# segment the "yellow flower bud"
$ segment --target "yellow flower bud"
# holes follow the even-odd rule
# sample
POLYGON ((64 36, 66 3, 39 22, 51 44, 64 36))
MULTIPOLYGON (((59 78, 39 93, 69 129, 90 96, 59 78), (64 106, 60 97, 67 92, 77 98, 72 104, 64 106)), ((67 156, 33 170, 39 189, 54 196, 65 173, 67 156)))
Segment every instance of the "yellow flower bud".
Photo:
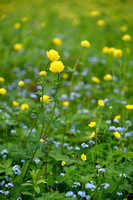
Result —
POLYGON ((63 102, 63 106, 69 106, 69 102, 68 101, 64 101, 66 102, 63 102))
POLYGON ((58 52, 52 49, 48 52, 49 51, 46 52, 47 56, 51 61, 55 61, 59 60, 60 56, 59 56, 58 52))
POLYGON ((121 135, 120 134, 117 130, 116 132, 114 132, 115 137, 120 138, 121 135))
POLYGON ((123 36, 122 39, 123 41, 128 42, 132 40, 130 39, 132 39, 130 35, 127 34, 123 36))
POLYGON ((125 26, 121 26, 120 30, 123 32, 127 31, 128 27, 124 25, 125 26))
POLYGON ((47 74, 47 72, 46 71, 42 71, 39 73, 37 73, 41 76, 46 76, 47 74))
POLYGON ((104 77, 104 80, 107 81, 111 81, 112 79, 112 75, 108 74, 107 73, 104 77))
POLYGON ((62 76, 65 80, 66 79, 70 76, 66 73, 63 73, 62 76))
POLYGON ((19 103, 17 101, 13 101, 12 103, 14 107, 15 105, 15 107, 19 106, 19 103))
POLYGON ((102 100, 98 100, 98 105, 100 106, 104 106, 104 102, 102 100))
POLYGON ((128 109, 133 109, 133 105, 128 104, 129 105, 124 106, 128 109))
POLYGON ((19 29, 21 27, 21 23, 18 22, 14 24, 14 27, 15 29, 19 29))
POLYGON ((18 43, 17 42, 14 46, 14 50, 19 51, 22 49, 22 44, 18 43))
POLYGON ((50 66, 49 70, 53 72, 54 73, 59 73, 63 71, 65 67, 61 61, 55 61, 51 63, 50 66))
POLYGON ((101 27, 104 26, 105 26, 105 21, 101 19, 102 20, 98 20, 97 22, 97 26, 101 27))
POLYGON ((89 48, 91 46, 89 42, 86 40, 85 40, 81 42, 81 46, 85 48, 89 48))
POLYGON ((90 136, 88 137, 93 138, 95 137, 95 133, 94 130, 90 136))
POLYGON ((81 157, 82 161, 86 161, 87 159, 86 155, 84 154, 82 154, 81 157))
POLYGON ((100 80, 96 77, 92 77, 92 81, 98 84, 100 84, 100 80))
POLYGON ((118 58, 122 57, 122 50, 120 49, 115 49, 113 52, 113 57, 118 58))
POLYGON ((0 93, 1 95, 5 95, 6 93, 6 89, 2 88, 0 88, 0 93))
MULTIPOLYGON (((43 103, 49 104, 50 100, 50 97, 46 95, 43 95, 43 103)), ((40 101, 42 102, 42 97, 40 97, 40 101)))
POLYGON ((103 46, 102 52, 105 54, 109 53, 109 47, 105 46, 104 48, 103 46))
POLYGON ((87 125, 90 127, 94 127, 96 124, 96 122, 91 122, 91 123, 87 125))
POLYGON ((20 81, 17 83, 19 84, 17 85, 21 87, 25 85, 24 81, 20 81))
POLYGON ((29 109, 29 105, 27 104, 22 104, 21 106, 21 110, 29 109))
POLYGON ((66 163, 67 162, 63 161, 61 163, 62 166, 66 165, 66 163))
POLYGON ((53 41, 54 44, 58 46, 60 46, 62 44, 62 40, 59 38, 54 38, 53 41))
POLYGON ((94 10, 95 11, 91 11, 90 16, 92 17, 96 17, 100 15, 100 13, 98 11, 94 10))
POLYGON ((4 83, 3 82, 6 80, 2 77, 0 77, 0 82, 4 83))

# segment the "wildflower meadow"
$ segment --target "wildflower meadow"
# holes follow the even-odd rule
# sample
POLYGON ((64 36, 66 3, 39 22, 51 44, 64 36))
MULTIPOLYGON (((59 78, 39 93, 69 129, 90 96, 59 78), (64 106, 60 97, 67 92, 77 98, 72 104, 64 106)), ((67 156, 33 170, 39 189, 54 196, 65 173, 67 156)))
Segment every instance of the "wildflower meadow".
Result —
POLYGON ((133 138, 133 0, 59 0, 25 0, 21 1, 17 0, 1 0, 0 3, 0 200, 82 200, 129 200, 133 199, 133 148, 132 144, 133 138))

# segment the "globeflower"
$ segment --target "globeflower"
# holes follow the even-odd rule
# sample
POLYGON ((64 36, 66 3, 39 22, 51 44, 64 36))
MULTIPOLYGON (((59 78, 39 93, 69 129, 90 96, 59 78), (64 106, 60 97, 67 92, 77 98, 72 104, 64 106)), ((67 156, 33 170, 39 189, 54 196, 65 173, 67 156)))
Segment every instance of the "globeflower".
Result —
POLYGON ((55 61, 51 63, 50 66, 49 70, 53 72, 54 73, 59 73, 63 71, 65 67, 61 61, 55 61))
POLYGON ((121 135, 120 134, 117 130, 116 132, 114 132, 115 137, 120 138, 121 135))
POLYGON ((118 116, 115 116, 114 120, 120 120, 121 116, 120 115, 116 115, 118 116))
POLYGON ((42 71, 38 73, 40 76, 46 76, 47 74, 47 72, 46 71, 42 71))
POLYGON ((127 34, 123 36, 122 39, 123 41, 128 42, 132 39, 130 35, 127 34))
POLYGON ((97 26, 101 27, 104 26, 105 26, 105 21, 101 19, 97 21, 97 26))
MULTIPOLYGON (((43 95, 43 103, 49 104, 50 100, 50 97, 46 95, 43 95)), ((40 97, 40 101, 42 102, 42 97, 40 97)))
POLYGON ((86 161, 87 159, 86 155, 84 154, 82 154, 81 157, 82 161, 86 161))
POLYGON ((94 10, 95 11, 91 11, 90 16, 92 17, 96 17, 100 15, 100 13, 98 11, 94 10))
POLYGON ((2 77, 0 77, 0 82, 4 83, 3 82, 6 80, 2 77))
POLYGON ((98 105, 100 106, 104 106, 104 104, 103 100, 98 100, 98 105))
POLYGON ((19 84, 17 85, 21 87, 25 85, 24 81, 20 81, 17 83, 19 84))
POLYGON ((104 48, 103 46, 102 52, 105 54, 109 53, 109 47, 105 46, 104 48))
POLYGON ((26 17, 24 17, 22 18, 21 19, 22 22, 27 22, 28 20, 28 18, 26 17))
POLYGON ((110 47, 108 50, 109 55, 110 54, 114 54, 113 53, 115 49, 114 47, 110 47))
POLYGON ((127 31, 128 27, 124 25, 120 27, 120 30, 123 32, 127 31))
POLYGON ((104 80, 107 81, 111 81, 112 80, 112 76, 110 74, 106 74, 104 77, 104 80))
POLYGON ((91 123, 87 125, 90 127, 94 127, 96 124, 96 122, 91 122, 91 123))
POLYGON ((17 42, 14 46, 14 50, 19 51, 22 49, 22 44, 18 43, 17 42))
POLYGON ((21 110, 29 109, 29 105, 27 104, 22 104, 21 106, 21 110))
POLYGON ((100 84, 100 79, 99 79, 96 77, 92 77, 92 81, 98 84, 100 84))
POLYGON ((66 165, 66 163, 67 162, 63 161, 61 163, 62 166, 66 165))
POLYGON ((60 46, 62 44, 62 40, 59 38, 54 38, 53 41, 54 44, 58 46, 60 46))
POLYGON ((60 56, 59 56, 58 52, 52 49, 50 51, 46 51, 47 56, 51 61, 55 61, 59 60, 60 56))
POLYGON ((81 46, 85 48, 89 48, 91 46, 89 42, 86 40, 82 41, 81 42, 81 46))
POLYGON ((122 57, 122 50, 120 49, 115 49, 113 52, 113 57, 118 58, 122 57))
POLYGON ((15 107, 19 106, 19 103, 17 101, 13 101, 12 103, 14 107, 15 105, 15 107))
POLYGON ((63 106, 69 106, 69 102, 68 101, 64 101, 63 104, 63 106))
POLYGON ((0 93, 1 95, 5 95, 6 93, 6 89, 2 88, 0 88, 0 93))
POLYGON ((133 109, 133 105, 128 104, 129 105, 124 106, 128 109, 133 109))
POLYGON ((65 80, 66 79, 69 77, 68 73, 63 73, 62 76, 65 80))
POLYGON ((90 136, 88 137, 93 138, 95 137, 95 133, 94 130, 90 136))
POLYGON ((18 22, 14 24, 14 27, 15 29, 19 29, 21 27, 21 23, 18 22))

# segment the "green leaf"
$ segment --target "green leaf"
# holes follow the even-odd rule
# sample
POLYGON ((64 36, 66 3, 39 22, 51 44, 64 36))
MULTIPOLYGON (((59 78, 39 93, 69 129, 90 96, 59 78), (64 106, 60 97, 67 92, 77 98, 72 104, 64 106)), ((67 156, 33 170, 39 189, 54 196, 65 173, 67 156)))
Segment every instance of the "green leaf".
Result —
POLYGON ((40 189, 39 186, 35 186, 37 187, 34 187, 34 190, 39 194, 40 193, 40 189))
POLYGON ((29 192, 20 192, 24 195, 33 196, 33 194, 29 192))
POLYGON ((39 180, 36 182, 36 186, 37 185, 41 183, 45 183, 47 182, 43 179, 44 180, 39 180))

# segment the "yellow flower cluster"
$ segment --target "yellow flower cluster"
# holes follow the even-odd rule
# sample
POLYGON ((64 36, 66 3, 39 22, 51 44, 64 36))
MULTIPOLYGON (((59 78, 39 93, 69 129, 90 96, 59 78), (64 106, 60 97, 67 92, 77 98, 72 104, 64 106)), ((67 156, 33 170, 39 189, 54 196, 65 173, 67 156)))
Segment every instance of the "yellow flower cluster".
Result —
POLYGON ((129 104, 125 106, 127 109, 133 109, 133 105, 129 104))
POLYGON ((96 77, 92 77, 92 81, 98 84, 100 84, 100 79, 99 79, 96 77))
POLYGON ((1 95, 5 95, 6 93, 6 89, 2 88, 0 88, 0 93, 1 95))
POLYGON ((87 159, 86 155, 84 154, 82 154, 81 157, 82 161, 86 161, 87 159))
POLYGON ((122 50, 121 49, 117 49, 113 47, 109 47, 105 46, 104 48, 103 46, 102 52, 105 54, 111 54, 114 56, 112 57, 118 58, 122 57, 122 50))
POLYGON ((46 95, 43 95, 43 99, 41 96, 40 99, 41 103, 43 100, 43 103, 49 104, 50 100, 50 97, 46 95))
POLYGON ((87 125, 90 127, 94 127, 96 124, 96 122, 91 122, 91 123, 87 125))

